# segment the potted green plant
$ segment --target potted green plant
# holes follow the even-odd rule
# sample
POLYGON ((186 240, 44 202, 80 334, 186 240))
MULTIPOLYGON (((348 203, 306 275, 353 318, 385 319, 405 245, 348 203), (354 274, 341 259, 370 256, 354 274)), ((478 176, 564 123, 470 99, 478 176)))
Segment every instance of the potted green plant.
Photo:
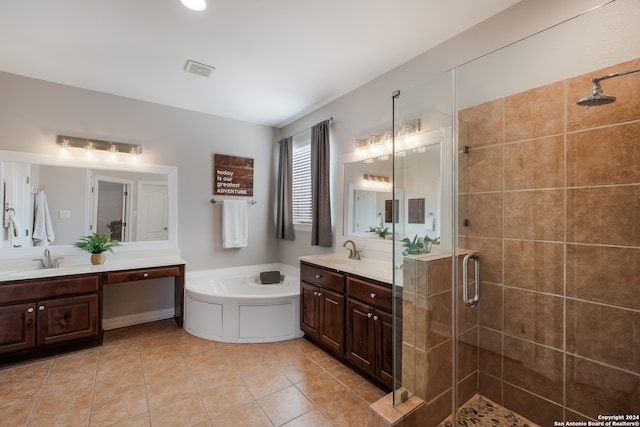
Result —
POLYGON ((391 234, 387 226, 383 229, 382 227, 369 227, 369 232, 373 232, 375 233, 382 239, 386 238, 387 235, 391 234))
POLYGON ((432 252, 431 251, 432 245, 439 245, 440 243, 440 236, 432 238, 427 235, 425 235, 423 240, 424 242, 424 248, 426 253, 432 252))
POLYGON ((403 256, 410 255, 415 255, 423 253, 424 244, 418 240, 417 233, 412 240, 407 237, 401 240, 402 244, 403 242, 404 249, 402 253, 403 256))
POLYGON ((104 252, 109 251, 113 253, 113 248, 121 245, 120 241, 110 239, 111 233, 106 233, 102 234, 98 233, 94 233, 88 236, 82 236, 77 242, 73 243, 75 246, 92 254, 91 259, 92 264, 95 265, 103 264, 106 258, 104 252))

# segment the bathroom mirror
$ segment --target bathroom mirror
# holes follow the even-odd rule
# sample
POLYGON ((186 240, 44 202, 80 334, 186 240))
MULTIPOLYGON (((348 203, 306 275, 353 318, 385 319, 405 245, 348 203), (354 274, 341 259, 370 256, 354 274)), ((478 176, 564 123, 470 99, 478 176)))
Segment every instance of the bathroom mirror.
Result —
MULTIPOLYGON (((395 178, 396 208, 395 214, 397 219, 395 230, 398 236, 423 236, 427 234, 435 238, 440 235, 442 211, 442 193, 441 186, 444 160, 441 148, 442 142, 450 133, 449 129, 437 128, 413 135, 414 143, 407 149, 396 153, 396 174, 395 178)), ((379 239, 378 234, 368 231, 370 227, 392 228, 387 207, 391 204, 392 156, 381 156, 363 159, 361 154, 354 153, 343 157, 344 197, 344 236, 364 238, 379 239)))
POLYGON ((112 237, 128 245, 149 242, 177 245, 177 172, 175 167, 128 163, 112 163, 81 161, 27 153, 0 151, 0 176, 2 184, 0 190, 3 201, 3 224, 0 242, 0 250, 18 251, 22 248, 45 246, 38 232, 38 221, 45 226, 44 238, 48 246, 59 246, 70 245, 81 236, 95 232, 112 233, 112 237), (38 209, 43 210, 43 200, 46 200, 46 214, 38 215, 38 209))

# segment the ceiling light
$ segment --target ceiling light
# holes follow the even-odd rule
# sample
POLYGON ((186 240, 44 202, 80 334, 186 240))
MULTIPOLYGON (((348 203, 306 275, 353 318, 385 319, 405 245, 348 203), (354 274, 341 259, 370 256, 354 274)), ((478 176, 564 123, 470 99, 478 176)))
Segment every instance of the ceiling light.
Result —
POLYGON ((180 0, 183 5, 188 8, 195 11, 201 11, 205 9, 207 5, 205 0, 180 0))

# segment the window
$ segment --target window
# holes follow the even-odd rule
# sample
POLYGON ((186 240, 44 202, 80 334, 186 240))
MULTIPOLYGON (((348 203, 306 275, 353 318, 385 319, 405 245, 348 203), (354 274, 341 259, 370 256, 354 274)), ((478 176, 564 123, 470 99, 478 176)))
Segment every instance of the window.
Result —
POLYGON ((304 133, 308 136, 293 141, 292 163, 293 177, 292 175, 293 219, 294 224, 312 224, 311 171, 311 151, 310 134, 304 133))

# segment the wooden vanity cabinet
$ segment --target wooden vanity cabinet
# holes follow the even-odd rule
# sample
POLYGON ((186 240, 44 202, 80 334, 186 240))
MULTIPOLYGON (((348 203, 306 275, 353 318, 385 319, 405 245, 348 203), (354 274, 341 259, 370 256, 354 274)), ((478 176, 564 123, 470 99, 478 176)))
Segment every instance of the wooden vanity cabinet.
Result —
POLYGON ((309 339, 323 348, 331 351, 348 364, 364 374, 391 389, 393 382, 393 319, 392 314, 393 298, 391 285, 348 273, 343 273, 304 262, 300 266, 301 290, 301 328, 309 339))
POLYGON ((349 276, 347 280, 347 317, 346 331, 347 341, 346 356, 348 361, 361 370, 369 374, 390 388, 393 382, 393 327, 392 306, 393 302, 391 286, 387 284, 357 277, 349 276))
POLYGON ((100 276, 96 274, 89 275, 69 276, 46 279, 33 279, 0 283, 0 364, 29 358, 37 357, 88 346, 100 345, 102 341, 102 331, 100 325, 100 276))
POLYGON ((308 338, 325 348, 341 356, 345 354, 344 327, 345 300, 344 293, 344 275, 340 273, 305 263, 301 263, 300 275, 301 281, 301 329, 306 333, 308 338))

